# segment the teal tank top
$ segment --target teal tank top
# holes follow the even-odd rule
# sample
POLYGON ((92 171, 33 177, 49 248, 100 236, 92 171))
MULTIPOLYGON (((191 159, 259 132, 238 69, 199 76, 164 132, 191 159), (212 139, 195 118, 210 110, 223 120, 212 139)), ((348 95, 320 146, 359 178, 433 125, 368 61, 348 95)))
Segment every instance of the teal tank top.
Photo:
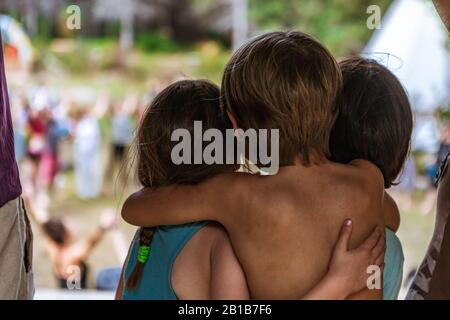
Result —
POLYGON ((401 243, 398 237, 390 229, 386 228, 386 248, 384 260, 385 265, 383 277, 383 300, 396 300, 400 291, 402 282, 403 274, 404 257, 401 243))
MULTIPOLYGON (((192 236, 209 222, 201 222, 174 226, 165 226, 156 228, 151 245, 151 253, 149 258, 144 267, 140 281, 136 290, 131 291, 126 289, 124 285, 122 300, 177 300, 176 295, 171 286, 171 278, 172 268, 176 258, 179 253, 192 236)), ((390 230, 386 228, 386 249, 384 261, 385 262, 383 290, 383 300, 397 300, 401 286, 403 274, 403 267, 404 259, 402 246, 397 236, 390 230)), ((124 271, 124 284, 133 270, 137 262, 137 256, 139 245, 139 229, 133 240, 129 256, 125 264, 124 271)))
POLYGON ((156 228, 152 239, 150 256, 144 266, 140 282, 135 290, 126 290, 125 284, 137 262, 137 257, 139 246, 139 230, 137 231, 132 243, 129 255, 124 267, 124 286, 122 299, 127 300, 177 300, 176 295, 171 285, 171 275, 174 262, 179 253, 194 234, 209 222, 201 222, 172 226, 163 226, 156 228))

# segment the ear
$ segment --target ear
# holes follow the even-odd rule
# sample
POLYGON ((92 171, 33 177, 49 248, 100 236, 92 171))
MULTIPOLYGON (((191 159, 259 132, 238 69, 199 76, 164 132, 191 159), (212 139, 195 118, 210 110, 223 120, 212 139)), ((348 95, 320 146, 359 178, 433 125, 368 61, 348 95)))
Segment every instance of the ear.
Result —
POLYGON ((229 118, 232 124, 233 129, 236 130, 239 128, 237 123, 236 118, 232 112, 228 108, 227 111, 226 111, 229 118))

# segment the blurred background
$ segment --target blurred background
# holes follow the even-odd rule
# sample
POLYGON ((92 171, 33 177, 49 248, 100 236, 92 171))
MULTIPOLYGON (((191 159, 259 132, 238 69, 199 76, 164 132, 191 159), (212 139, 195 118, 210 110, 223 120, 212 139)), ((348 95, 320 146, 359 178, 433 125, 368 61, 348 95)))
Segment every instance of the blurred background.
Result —
POLYGON ((405 252, 405 285, 424 255, 433 230, 435 203, 434 177, 443 154, 450 151, 450 68, 449 37, 429 0, 77 0, 0 0, 0 27, 3 38, 7 77, 15 131, 16 155, 20 168, 22 182, 35 234, 34 264, 37 298, 112 298, 119 271, 135 229, 118 218, 122 203, 129 194, 138 188, 128 150, 139 118, 154 96, 168 84, 181 78, 207 78, 219 84, 224 67, 232 52, 250 37, 267 31, 297 29, 312 34, 328 47, 337 59, 357 54, 372 56, 387 65, 400 79, 408 91, 415 113, 415 126, 412 149, 397 187, 390 191, 396 199, 403 216, 399 233, 405 252), (67 284, 61 277, 62 260, 78 267, 87 289, 75 293, 57 289, 67 284))

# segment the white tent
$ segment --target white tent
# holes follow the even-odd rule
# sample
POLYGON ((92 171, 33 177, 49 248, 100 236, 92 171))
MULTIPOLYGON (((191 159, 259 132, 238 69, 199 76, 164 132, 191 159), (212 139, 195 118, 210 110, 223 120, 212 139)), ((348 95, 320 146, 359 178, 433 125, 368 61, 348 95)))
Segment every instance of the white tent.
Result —
POLYGON ((18 57, 21 63, 27 66, 32 63, 32 47, 31 42, 28 36, 22 28, 20 24, 15 20, 11 17, 6 15, 0 15, 0 30, 4 43, 8 44, 18 49, 18 57))
POLYGON ((413 149, 429 152, 436 151, 439 141, 439 133, 436 120, 433 116, 434 111, 439 107, 450 106, 450 67, 449 36, 436 11, 431 0, 396 0, 385 14, 381 22, 381 28, 376 30, 361 54, 368 56, 377 60, 389 68, 400 80, 407 91, 415 114, 415 127, 413 137, 413 149))

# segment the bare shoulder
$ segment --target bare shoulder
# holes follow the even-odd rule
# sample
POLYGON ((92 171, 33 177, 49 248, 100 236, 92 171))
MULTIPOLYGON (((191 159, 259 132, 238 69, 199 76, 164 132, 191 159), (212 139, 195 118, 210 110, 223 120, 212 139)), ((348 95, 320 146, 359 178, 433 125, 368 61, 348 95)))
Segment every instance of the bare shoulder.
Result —
MULTIPOLYGON (((221 224, 214 222, 208 222, 207 224, 195 233, 195 234, 190 240, 183 251, 185 253, 192 253, 193 256, 204 257, 199 259, 201 260, 205 257, 210 257, 218 243, 225 241, 229 241, 227 233, 225 229, 221 224)), ((210 258, 205 259, 209 262, 210 258)))
POLYGON ((219 223, 215 222, 209 222, 207 225, 202 228, 199 232, 206 238, 211 242, 224 239, 228 238, 226 229, 219 223))
POLYGON ((367 185, 378 188, 381 186, 384 188, 384 181, 383 174, 377 166, 371 162, 363 159, 355 159, 349 163, 349 166, 353 167, 355 170, 367 185))
POLYGON ((220 252, 225 248, 231 248, 231 242, 225 227, 220 224, 216 222, 210 222, 200 230, 197 235, 198 241, 199 246, 203 247, 203 250, 207 250, 212 258, 220 252))
POLYGON ((223 174, 210 179, 203 184, 203 193, 208 194, 215 193, 214 199, 217 199, 217 203, 215 207, 222 211, 221 215, 222 219, 217 221, 222 223, 228 228, 229 225, 239 223, 246 215, 254 202, 254 198, 260 198, 264 189, 264 185, 268 185, 262 182, 267 181, 268 177, 246 173, 236 172, 235 173, 223 174))
POLYGON ((333 170, 331 177, 333 183, 333 187, 328 189, 332 194, 332 198, 338 203, 334 204, 341 208, 346 208, 355 218, 359 216, 367 216, 368 212, 372 212, 371 216, 376 220, 381 220, 381 206, 384 194, 384 182, 383 177, 379 169, 375 165, 368 161, 362 160, 355 160, 346 165, 340 164, 332 164, 333 170))

